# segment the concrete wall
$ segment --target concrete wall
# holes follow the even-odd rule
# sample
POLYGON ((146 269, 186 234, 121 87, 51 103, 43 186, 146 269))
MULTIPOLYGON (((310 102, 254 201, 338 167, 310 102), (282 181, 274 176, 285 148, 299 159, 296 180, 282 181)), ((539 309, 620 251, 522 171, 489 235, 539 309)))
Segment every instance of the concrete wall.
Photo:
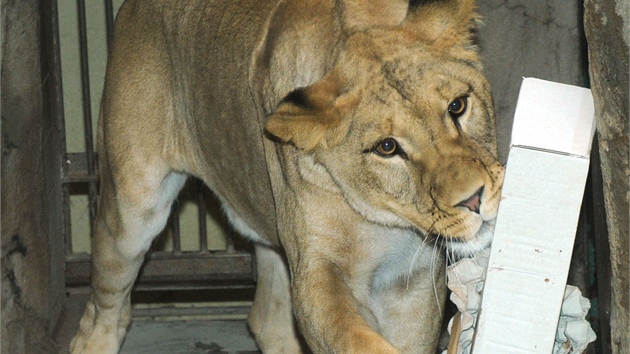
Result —
POLYGON ((1 353, 19 354, 24 353, 55 353, 49 334, 50 322, 58 300, 53 294, 50 272, 50 256, 47 229, 47 213, 44 207, 46 198, 42 154, 43 129, 39 47, 39 2, 35 0, 2 0, 2 51, 1 74, 2 133, 1 250, 2 297, 1 318, 1 353))
POLYGON ((588 82, 586 72, 585 44, 582 27, 581 13, 582 1, 551 0, 543 1, 517 0, 477 0, 478 8, 484 24, 479 31, 479 43, 484 64, 493 90, 497 120, 500 160, 506 162, 513 117, 520 85, 523 77, 531 77, 573 85, 586 86, 588 82))
POLYGON ((605 206, 609 237, 611 266, 611 304, 610 320, 612 353, 630 354, 630 211, 629 204, 630 196, 629 101, 630 97, 629 66, 630 36, 630 2, 626 0, 586 0, 585 5, 585 26, 588 43, 591 84, 595 102, 605 206))

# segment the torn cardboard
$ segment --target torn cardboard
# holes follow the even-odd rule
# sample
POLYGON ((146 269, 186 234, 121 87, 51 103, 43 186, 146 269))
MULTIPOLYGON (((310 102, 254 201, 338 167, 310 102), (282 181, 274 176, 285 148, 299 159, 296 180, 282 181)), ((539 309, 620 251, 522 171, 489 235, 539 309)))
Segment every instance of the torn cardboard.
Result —
MULTIPOLYGON (((486 249, 471 258, 465 258, 449 266, 447 270, 448 286, 452 291, 450 297, 451 301, 457 306, 458 313, 449 320, 448 331, 451 336, 448 349, 441 354, 467 354, 471 353, 476 324, 481 302, 481 294, 484 284, 486 271, 490 253, 490 249, 486 249)), ((561 311, 553 348, 553 354, 569 354, 582 353, 590 343, 596 339, 596 335, 585 318, 590 308, 590 301, 581 295, 579 289, 567 284, 562 302, 561 311)))

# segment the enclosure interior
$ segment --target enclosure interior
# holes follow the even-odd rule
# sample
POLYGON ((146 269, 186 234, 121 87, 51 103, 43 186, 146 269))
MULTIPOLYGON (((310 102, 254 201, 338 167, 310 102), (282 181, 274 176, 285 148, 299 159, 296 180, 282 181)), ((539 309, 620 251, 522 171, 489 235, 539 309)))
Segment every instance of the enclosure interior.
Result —
MULTIPOLYGON (((99 181, 95 133, 108 47, 115 15, 123 0, 107 0, 97 2, 73 1, 45 1, 40 3, 41 49, 41 71, 47 73, 46 85, 42 85, 46 111, 44 124, 56 132, 49 137, 45 170, 51 172, 46 175, 49 243, 40 247, 49 247, 51 258, 50 277, 54 282, 50 329, 61 346, 68 341, 89 291, 91 226, 95 216, 99 181)), ((251 245, 233 232, 227 224, 215 197, 200 181, 191 178, 174 204, 167 228, 156 239, 138 278, 132 297, 134 321, 202 321, 245 320, 255 289, 256 268, 251 245)), ((582 2, 550 1, 545 8, 523 2, 518 6, 508 6, 503 0, 478 1, 484 24, 476 33, 486 71, 493 88, 498 126, 500 159, 505 163, 516 98, 522 77, 531 77, 588 87, 586 48, 582 24, 582 2)), ((607 304, 609 276, 606 270, 607 246, 597 148, 593 152, 590 176, 585 194, 568 283, 578 286, 594 305, 589 318, 598 335, 598 342, 589 349, 591 353, 607 353, 608 309, 601 307, 607 304)))

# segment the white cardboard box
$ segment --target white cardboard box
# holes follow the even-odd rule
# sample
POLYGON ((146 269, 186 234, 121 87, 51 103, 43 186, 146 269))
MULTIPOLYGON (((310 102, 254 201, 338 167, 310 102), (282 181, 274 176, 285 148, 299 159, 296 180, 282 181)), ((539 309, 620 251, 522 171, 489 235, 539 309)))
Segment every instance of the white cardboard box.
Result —
POLYGON ((514 119, 511 144, 502 194, 482 297, 481 308, 477 322, 472 352, 476 354, 539 353, 548 354, 552 352, 574 241, 589 164, 589 154, 595 129, 593 100, 590 90, 526 77, 522 83, 514 119))

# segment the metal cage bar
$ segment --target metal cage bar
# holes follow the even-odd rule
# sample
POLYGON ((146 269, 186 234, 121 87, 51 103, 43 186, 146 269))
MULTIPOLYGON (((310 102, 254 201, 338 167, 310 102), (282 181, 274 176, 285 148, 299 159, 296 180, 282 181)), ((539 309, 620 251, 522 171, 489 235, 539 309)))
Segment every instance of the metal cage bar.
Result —
MULTIPOLYGON (((78 14, 80 53, 81 82, 82 90, 83 114, 85 145, 85 152, 87 172, 88 177, 92 177, 96 175, 94 146, 91 105, 90 80, 89 68, 88 47, 86 17, 85 3, 84 0, 77 0, 78 14)), ((97 202, 97 188, 96 181, 92 180, 88 182, 88 192, 90 223, 92 225, 96 216, 97 202)))
POLYGON ((50 111, 49 113, 56 131, 54 135, 58 140, 55 146, 55 150, 60 156, 59 172, 61 182, 61 210, 58 214, 61 219, 60 231, 63 235, 64 252, 66 255, 72 253, 72 242, 70 222, 70 208, 69 204, 70 194, 69 185, 64 181, 68 175, 69 164, 66 158, 65 110, 63 92, 60 40, 59 31, 59 21, 57 1, 52 0, 46 10, 46 16, 47 20, 44 24, 51 28, 43 30, 47 43, 46 62, 45 66, 47 71, 46 83, 50 111))
POLYGON ((112 36, 113 38, 114 17, 114 13, 112 0, 104 0, 105 13, 106 19, 106 29, 108 49, 110 47, 112 36))
POLYGON ((208 253, 207 230, 206 214, 207 212, 206 203, 203 190, 204 186, 203 182, 198 181, 196 185, 197 193, 198 212, 199 228, 199 244, 200 252, 204 253, 208 253))
MULTIPOLYGON (((60 58, 58 54, 59 43, 57 5, 57 0, 50 0, 45 2, 41 1, 39 10, 41 22, 40 32, 41 41, 42 99, 43 108, 42 115, 44 133, 42 137, 44 141, 42 154, 45 179, 46 201, 44 205, 48 213, 46 229, 48 240, 50 266, 49 271, 50 281, 49 332, 53 333, 54 327, 61 315, 66 297, 65 278, 65 256, 67 246, 63 238, 64 232, 64 198, 62 178, 63 174, 65 147, 65 138, 59 125, 63 120, 63 102, 60 65, 58 65, 60 58)), ((46 247, 41 243, 38 247, 46 247)))
POLYGON ((173 253, 181 253, 181 241, 180 224, 179 220, 180 216, 180 210, 178 201, 176 200, 173 204, 171 210, 170 223, 172 233, 173 243, 173 253))

